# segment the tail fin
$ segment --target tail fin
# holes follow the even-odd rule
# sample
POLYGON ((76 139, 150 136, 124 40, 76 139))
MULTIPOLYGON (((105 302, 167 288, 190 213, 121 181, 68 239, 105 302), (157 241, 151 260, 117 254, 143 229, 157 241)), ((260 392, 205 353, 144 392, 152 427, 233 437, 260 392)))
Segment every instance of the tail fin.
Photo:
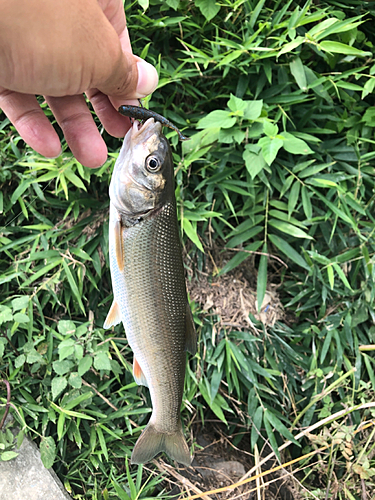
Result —
POLYGON ((189 448, 182 432, 182 427, 173 434, 159 433, 151 423, 149 423, 142 433, 136 443, 132 453, 131 460, 131 464, 141 464, 149 461, 160 452, 165 452, 174 460, 187 466, 191 465, 191 458, 189 448))

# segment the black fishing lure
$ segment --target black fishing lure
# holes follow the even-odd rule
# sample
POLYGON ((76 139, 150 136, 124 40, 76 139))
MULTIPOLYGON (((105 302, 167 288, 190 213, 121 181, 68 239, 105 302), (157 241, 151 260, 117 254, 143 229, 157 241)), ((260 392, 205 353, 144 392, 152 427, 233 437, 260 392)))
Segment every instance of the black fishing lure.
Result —
POLYGON ((189 140, 189 138, 183 135, 179 129, 171 122, 161 115, 155 112, 145 108, 131 105, 123 105, 118 108, 118 112, 124 116, 144 121, 152 117, 156 121, 167 127, 176 131, 181 141, 189 140))

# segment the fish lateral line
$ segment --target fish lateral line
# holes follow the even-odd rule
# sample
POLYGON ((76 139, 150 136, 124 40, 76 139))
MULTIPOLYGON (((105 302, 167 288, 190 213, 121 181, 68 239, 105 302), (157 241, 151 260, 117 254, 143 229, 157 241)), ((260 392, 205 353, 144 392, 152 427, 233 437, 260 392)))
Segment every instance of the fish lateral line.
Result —
POLYGON ((163 125, 177 132, 178 136, 181 141, 189 140, 189 138, 183 135, 181 131, 171 122, 163 116, 151 110, 142 107, 131 105, 123 105, 118 108, 118 112, 122 115, 128 117, 144 121, 152 117, 154 120, 159 122, 163 125))

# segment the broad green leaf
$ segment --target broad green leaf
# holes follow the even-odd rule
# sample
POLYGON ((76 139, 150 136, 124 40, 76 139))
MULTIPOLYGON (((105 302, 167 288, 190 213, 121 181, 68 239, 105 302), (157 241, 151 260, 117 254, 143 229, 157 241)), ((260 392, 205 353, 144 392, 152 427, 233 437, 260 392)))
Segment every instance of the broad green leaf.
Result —
POLYGON ((232 112, 242 111, 243 112, 247 106, 247 102, 231 94, 230 98, 227 104, 229 108, 232 112))
POLYGON ((332 53, 337 53, 352 56, 366 57, 370 56, 371 58, 372 53, 368 51, 363 51, 342 43, 333 41, 322 41, 318 46, 324 51, 332 53))
POLYGON ((232 116, 231 112, 223 110, 215 110, 210 113, 200 120, 197 125, 197 129, 214 128, 218 127, 223 128, 228 128, 232 127, 235 123, 237 119, 235 116, 232 116))
MULTIPOLYGON (((5 349, 5 345, 6 339, 2 338, 0 338, 0 360, 3 357, 5 349)), ((15 366, 16 365, 18 357, 17 357, 15 362, 15 366)), ((17 369, 19 366, 16 366, 17 369)), ((23 365, 19 365, 21 366, 23 365)))
POLYGON ((67 358, 73 354, 75 349, 75 340, 73 339, 69 339, 64 341, 60 342, 58 349, 59 355, 59 360, 61 361, 67 358))
POLYGON ((13 320, 13 316, 12 311, 9 307, 0 305, 0 324, 13 320))
POLYGON ((75 333, 76 331, 76 327, 73 321, 69 320, 60 320, 57 325, 59 333, 63 335, 71 335, 75 333))
POLYGON ((269 219, 269 224, 274 227, 285 233, 298 238, 301 238, 314 239, 301 229, 289 223, 280 220, 274 219, 269 219))
POLYGON ((52 365, 55 372, 59 375, 64 375, 70 371, 73 367, 74 365, 72 361, 65 359, 63 360, 58 360, 54 361, 52 365))
POLYGON ((68 379, 68 383, 73 387, 77 389, 80 389, 82 385, 82 379, 80 375, 76 372, 71 372, 68 379))
POLYGON ((11 460, 15 458, 19 455, 19 453, 12 451, 5 451, 0 454, 0 457, 1 461, 7 461, 11 460))
POLYGON ((96 370, 111 370, 111 367, 109 358, 107 352, 103 351, 99 351, 95 353, 94 358, 94 366, 96 370))
POLYGON ((224 143, 229 144, 236 142, 237 144, 241 144, 245 138, 246 134, 246 133, 235 126, 229 129, 220 129, 219 137, 218 139, 220 143, 224 143))
POLYGON ((66 378, 62 376, 57 376, 59 377, 54 377, 52 380, 51 386, 52 392, 52 399, 55 400, 59 395, 67 386, 67 382, 66 378))
MULTIPOLYGON (((267 269, 268 255, 262 255, 260 257, 258 270, 257 283, 257 306, 258 312, 260 312, 263 302, 264 297, 266 292, 267 280, 267 269)), ((266 242, 263 246, 262 251, 263 254, 267 254, 267 247, 266 242)))
POLYGON ((27 353, 26 359, 27 363, 31 364, 35 363, 39 363, 43 362, 43 358, 41 354, 33 348, 27 353))
POLYGON ((149 5, 149 0, 138 0, 138 4, 141 6, 144 11, 146 11, 148 9, 149 5))
POLYGON ((370 94, 374 92, 375 86, 375 77, 372 77, 367 80, 363 87, 363 89, 361 97, 362 100, 370 94))
POLYGON ((264 159, 268 165, 272 164, 276 157, 278 152, 283 145, 283 140, 278 138, 272 139, 269 137, 263 137, 258 141, 258 145, 262 148, 262 154, 264 159))
MULTIPOLYGON (((169 6, 175 10, 177 10, 179 6, 180 2, 180 0, 166 0, 167 5, 169 6)), ((145 59, 145 56, 141 54, 140 57, 143 59, 145 59)))
POLYGON ((26 314, 22 313, 15 313, 13 317, 13 320, 18 323, 27 323, 31 320, 30 319, 26 314))
POLYGON ((372 107, 371 107, 367 109, 366 110, 363 116, 362 121, 367 125, 371 127, 374 127, 375 125, 375 109, 372 107))
POLYGON ((44 466, 48 469, 52 467, 55 460, 56 454, 56 447, 55 442, 52 436, 47 436, 49 437, 43 437, 41 441, 40 446, 41 459, 43 463, 44 466))
POLYGON ((10 307, 4 306, 0 306, 0 326, 2 323, 6 323, 8 321, 12 321, 13 317, 12 310, 11 311, 10 307))
POLYGON ((253 179, 263 170, 266 165, 266 162, 263 156, 261 148, 258 146, 250 144, 245 146, 245 150, 243 153, 243 158, 245 161, 246 167, 252 179, 253 179))
POLYGON ((215 0, 193 0, 195 1, 195 5, 199 8, 201 12, 206 19, 208 21, 209 21, 214 18, 219 11, 220 10, 220 6, 221 5, 217 4, 215 0))
POLYGON ((314 152, 310 148, 306 142, 301 139, 296 137, 292 134, 287 132, 283 132, 280 136, 283 140, 283 148, 287 151, 293 154, 300 154, 304 155, 309 154, 314 152))
POLYGON ((18 356, 15 361, 15 368, 19 368, 19 367, 23 366, 26 361, 26 356, 23 354, 22 354, 18 356))
POLYGON ((265 121, 263 125, 263 128, 264 132, 268 137, 273 138, 278 134, 279 130, 278 126, 276 124, 272 123, 269 121, 265 121))
POLYGON ((25 309, 28 305, 30 298, 28 295, 24 296, 18 297, 12 300, 12 305, 13 311, 22 310, 20 309, 25 309))
POLYGON ((255 120, 261 116, 263 105, 263 100, 255 100, 253 101, 245 101, 246 103, 246 107, 244 111, 244 118, 248 120, 255 120))

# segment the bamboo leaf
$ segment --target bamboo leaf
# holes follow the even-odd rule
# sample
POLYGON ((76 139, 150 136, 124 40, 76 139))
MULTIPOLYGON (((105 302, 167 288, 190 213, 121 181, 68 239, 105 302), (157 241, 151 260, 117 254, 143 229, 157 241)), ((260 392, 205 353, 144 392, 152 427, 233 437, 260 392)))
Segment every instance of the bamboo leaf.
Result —
POLYGON ((72 292, 78 303, 83 314, 86 314, 85 308, 84 308, 80 294, 74 277, 64 257, 62 260, 63 267, 70 286, 72 292))
POLYGON ((269 223, 271 226, 276 228, 283 232, 298 238, 314 239, 306 233, 306 232, 299 228, 287 222, 286 222, 279 220, 273 219, 269 219, 269 223))
POLYGON ((303 257, 288 243, 284 240, 278 236, 273 234, 269 234, 268 236, 271 242, 282 252, 295 263, 308 271, 310 270, 310 268, 303 257))
MULTIPOLYGON (((257 306, 258 312, 260 312, 263 302, 266 290, 267 282, 267 267, 268 257, 267 255, 261 255, 259 263, 257 281, 257 306)), ((267 252, 267 246, 268 245, 264 244, 262 250, 263 253, 266 254, 267 252)))
POLYGON ((352 56, 367 57, 372 55, 372 53, 368 51, 363 51, 351 46, 344 44, 340 42, 332 41, 322 41, 318 46, 324 51, 332 53, 337 53, 352 56))

